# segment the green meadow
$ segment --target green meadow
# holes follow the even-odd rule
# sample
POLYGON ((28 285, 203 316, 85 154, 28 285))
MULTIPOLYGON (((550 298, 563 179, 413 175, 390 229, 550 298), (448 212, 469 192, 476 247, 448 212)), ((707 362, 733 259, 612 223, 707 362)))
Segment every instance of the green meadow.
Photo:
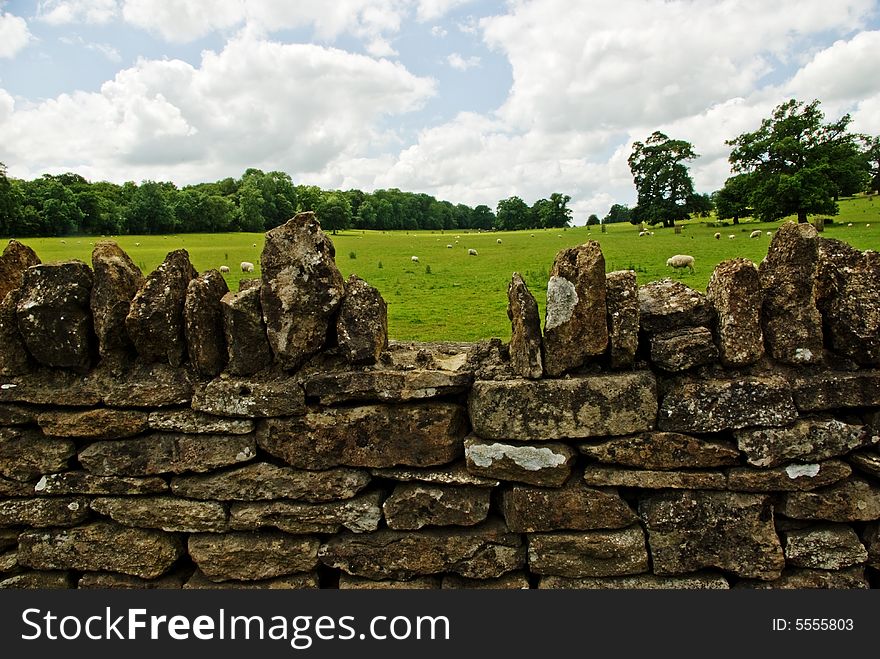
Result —
MULTIPOLYGON (((766 254, 772 232, 781 224, 744 221, 740 225, 712 226, 712 220, 693 220, 683 223, 679 234, 672 228, 648 227, 655 235, 639 237, 639 228, 628 224, 611 224, 603 234, 599 227, 483 233, 455 231, 390 232, 348 231, 332 235, 337 263, 344 276, 355 273, 379 289, 388 304, 390 338, 401 340, 428 341, 470 341, 493 337, 510 338, 506 291, 512 272, 520 271, 538 302, 543 318, 547 279, 556 252, 594 239, 602 245, 607 271, 630 269, 636 272, 640 284, 670 276, 704 292, 716 263, 741 256, 759 263, 766 254), (675 271, 664 264, 673 254, 689 254, 695 258, 695 272, 675 271), (748 238, 754 229, 761 229, 761 238, 748 238), (469 256, 468 249, 476 249, 478 256, 469 256)), ((174 249, 185 248, 198 272, 226 265, 231 269, 226 278, 231 290, 237 290, 239 279, 259 276, 259 257, 263 243, 263 234, 228 233, 113 237, 145 273, 153 269, 174 249), (242 274, 239 263, 250 260, 257 266, 254 274, 242 274)), ((833 224, 826 224, 823 237, 842 239, 859 249, 880 250, 880 196, 843 200, 833 224)), ((75 236, 64 238, 20 239, 34 249, 44 262, 76 258, 90 263, 92 244, 102 237, 75 236)))

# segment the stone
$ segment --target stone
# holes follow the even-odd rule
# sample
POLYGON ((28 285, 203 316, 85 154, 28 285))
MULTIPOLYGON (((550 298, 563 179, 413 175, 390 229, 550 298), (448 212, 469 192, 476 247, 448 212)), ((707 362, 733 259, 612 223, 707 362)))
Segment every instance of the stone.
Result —
MULTIPOLYGON (((880 569, 880 522, 873 522, 866 525, 862 535, 862 540, 867 552, 867 565, 876 569, 880 569)), ((2 536, 0 536, 0 546, 2 546, 2 536)))
POLYGON ((208 579, 215 582, 237 581, 256 581, 312 571, 318 564, 317 555, 320 543, 316 538, 308 536, 297 536, 284 533, 265 532, 251 533, 195 534, 189 536, 188 545, 189 553, 193 560, 208 579))
POLYGON ((875 451, 861 451, 850 454, 847 458, 850 463, 860 471, 875 478, 880 478, 880 454, 875 451))
POLYGON ((538 379, 543 375, 542 341, 540 317, 537 303, 519 272, 514 272, 507 290, 508 301, 507 314, 511 322, 511 337, 509 347, 511 366, 518 375, 525 378, 538 379))
POLYGON ((161 477, 136 478, 109 476, 97 476, 84 471, 68 471, 64 472, 46 475, 41 478, 32 489, 36 495, 70 495, 74 494, 93 495, 137 495, 160 494, 168 491, 168 484, 161 477))
POLYGON ((628 368, 633 365, 638 347, 638 336, 640 317, 638 290, 636 274, 632 271, 617 271, 606 274, 606 298, 610 364, 612 368, 628 368))
POLYGON ((161 531, 131 528, 111 522, 99 521, 68 529, 55 529, 23 532, 19 541, 19 563, 25 566, 45 570, 112 571, 148 579, 154 579, 166 573, 183 553, 183 547, 178 537, 161 531))
POLYGON ((253 435, 242 436, 232 435, 190 435, 157 433, 140 438, 97 442, 89 445, 79 452, 79 460, 83 467, 93 474, 104 476, 146 476, 165 473, 206 472, 218 468, 252 460, 256 455, 256 447, 253 435))
POLYGON ((50 411, 39 414, 38 422, 45 435, 53 437, 65 437, 83 439, 117 439, 129 437, 139 434, 147 429, 147 413, 142 411, 99 408, 82 412, 68 411, 50 411))
POLYGON ((421 483, 401 483, 396 486, 390 496, 384 501, 382 508, 388 527, 397 530, 417 530, 427 526, 472 526, 485 520, 489 512, 491 489, 468 486, 452 486, 421 483))
POLYGON ((266 527, 274 527, 284 532, 297 534, 320 533, 333 534, 344 528, 356 533, 362 533, 377 530, 382 515, 381 494, 378 490, 349 499, 322 503, 307 503, 284 501, 234 503, 231 508, 230 525, 234 530, 251 531, 266 527))
POLYGON ((429 402, 417 405, 373 405, 349 408, 333 408, 310 411, 306 416, 264 420, 258 425, 257 440, 261 449, 295 467, 314 470, 342 466, 362 467, 431 466, 448 463, 462 455, 464 437, 467 430, 467 416, 463 407, 450 403, 429 402))
POLYGON ((613 490, 600 490, 587 487, 579 478, 561 488, 549 488, 515 485, 503 492, 501 507, 508 527, 511 531, 523 533, 562 530, 587 530, 624 528, 637 521, 637 516, 627 503, 613 490))
POLYGON ((657 408, 656 379, 650 371, 636 371, 611 375, 581 376, 557 380, 523 381, 478 381, 473 385, 469 399, 469 411, 475 434, 487 439, 508 440, 556 440, 564 438, 582 438, 607 435, 624 435, 653 429, 656 420, 657 408))
POLYGON ((80 261, 73 260, 64 262, 35 265, 24 271, 18 293, 19 297, 16 307, 16 316, 21 336, 30 354, 41 364, 54 368, 69 368, 81 372, 87 372, 91 363, 92 338, 93 332, 89 302, 93 280, 92 272, 86 264, 80 261))
POLYGON ((238 292, 242 293, 251 289, 256 288, 258 289, 262 284, 262 280, 258 278, 247 278, 239 280, 238 292))
POLYGON ((823 316, 827 314, 832 301, 840 296, 846 284, 845 279, 859 266, 862 259, 862 252, 848 243, 841 240, 819 237, 817 244, 817 254, 818 258, 816 282, 816 298, 817 306, 823 316))
POLYGON ((188 475, 174 477, 171 482, 171 488, 175 495, 195 499, 253 501, 281 499, 319 503, 353 498, 370 482, 370 474, 362 470, 340 468, 323 471, 298 470, 262 462, 257 462, 240 467, 204 475, 188 475))
POLYGON ((148 426, 151 430, 191 434, 247 434, 253 432, 255 425, 251 419, 235 419, 219 417, 187 409, 179 410, 166 410, 151 412, 148 417, 148 426))
POLYGON ((221 304, 225 341, 228 351, 227 371, 234 375, 252 375, 270 366, 273 361, 273 355, 267 336, 260 303, 260 285, 237 293, 228 292, 221 298, 221 304))
POLYGON ((714 471, 698 471, 650 470, 628 469, 612 466, 592 464, 585 467, 583 479, 586 484, 595 487, 621 487, 647 489, 691 489, 720 490, 726 488, 727 482, 725 474, 714 471))
POLYGON ((37 431, 29 429, 8 428, 0 430, 0 475, 15 481, 30 481, 43 475, 61 471, 67 469, 69 460, 77 452, 72 441, 47 438, 37 431))
POLYGON ((673 383, 661 401, 657 427, 665 431, 702 433, 759 426, 772 427, 787 425, 796 420, 798 416, 788 382, 780 377, 771 376, 767 377, 744 377, 733 379, 682 379, 673 383))
POLYGON ((434 529, 414 531, 382 530, 366 534, 343 533, 332 537, 320 547, 319 558, 327 566, 343 570, 347 574, 378 580, 389 579, 404 580, 427 575, 451 572, 467 577, 483 579, 496 578, 525 566, 525 550, 521 536, 510 532, 500 520, 492 519, 477 526, 454 529, 434 529))
POLYGON ((61 571, 28 571, 0 580, 0 589, 33 589, 46 590, 69 589, 75 588, 75 582, 73 577, 69 572, 61 571))
MULTIPOLYGON (((6 575, 10 573, 18 572, 20 568, 17 562, 17 551, 13 550, 4 553, 0 553, 0 575, 6 575)), ((0 576, 0 580, 4 577, 0 576)))
POLYGON ((99 353, 102 359, 124 360, 134 353, 134 346, 128 334, 125 320, 130 310, 131 301, 144 283, 143 274, 127 253, 113 241, 103 239, 95 244, 92 254, 92 264, 94 271, 94 282, 91 293, 90 304, 99 353))
POLYGON ((583 365, 589 357, 601 355, 608 345, 607 313, 605 295, 605 262, 599 242, 591 240, 582 245, 562 250, 556 255, 550 274, 547 291, 547 300, 544 333, 544 370, 549 377, 555 377, 583 365))
POLYGON ((17 289, 8 293, 5 298, 0 299, 0 376, 16 376, 28 373, 32 368, 32 360, 19 330, 16 311, 21 292, 17 289))
POLYGON ((680 281, 669 279, 650 282, 638 288, 640 323, 641 330, 649 334, 699 326, 711 327, 713 320, 712 309, 703 294, 689 287, 680 281))
POLYGON ((123 525, 145 528, 157 528, 165 531, 190 533, 205 532, 221 532, 227 530, 227 512, 225 507, 218 502, 191 501, 167 495, 165 496, 146 496, 134 498, 110 497, 100 497, 92 500, 91 507, 94 512, 106 516, 123 525))
POLYGON ((192 409, 214 415, 250 419, 256 418, 301 415, 306 412, 305 399, 302 387, 299 383, 288 378, 245 379, 214 379, 204 387, 196 391, 192 400, 192 409))
POLYGON ((880 370, 867 370, 856 372, 828 372, 821 375, 797 377, 791 381, 792 392, 798 408, 803 411, 813 411, 843 408, 880 406, 880 370))
POLYGON ((706 440, 683 434, 670 432, 648 432, 641 434, 616 438, 597 443, 578 443, 578 449, 581 454, 603 463, 648 470, 700 469, 733 465, 739 463, 739 452, 731 445, 722 442, 706 440))
POLYGON ((400 402, 449 396, 466 392, 474 380, 470 372, 455 372, 433 369, 419 369, 407 371, 375 370, 353 371, 324 374, 311 377, 305 382, 306 396, 317 399, 323 405, 360 401, 400 402))
POLYGON ((339 350, 346 361, 352 364, 375 364, 388 345, 387 318, 387 305, 378 290, 353 273, 345 283, 345 293, 340 305, 336 323, 336 333, 339 350))
POLYGON ((797 567, 830 570, 838 570, 862 563, 868 560, 868 553, 851 526, 841 524, 829 524, 810 527, 806 529, 789 531, 785 535, 785 555, 789 564, 797 567))
POLYGON ((438 577, 418 577, 408 580, 393 580, 389 579, 379 580, 368 579, 341 573, 339 580, 339 590, 427 590, 440 589, 442 580, 438 577))
POLYGON ((41 528, 50 527, 62 527, 73 526, 87 520, 89 513, 89 504, 86 499, 78 498, 35 498, 23 499, 0 500, 0 526, 25 526, 41 528))
POLYGON ((872 521, 880 518, 880 488, 865 480, 855 477, 849 480, 812 492, 795 492, 787 494, 776 512, 789 518, 841 522, 872 521))
POLYGON ((680 372, 694 367, 712 363, 718 359, 718 351, 715 345, 711 331, 704 327, 693 327, 661 332, 651 336, 650 345, 650 353, 651 361, 661 369, 671 372, 680 372))
POLYGON ((194 386, 190 372, 185 368, 177 368, 161 363, 135 363, 126 365, 123 369, 104 369, 100 367, 89 376, 88 387, 101 393, 101 399, 105 405, 113 407, 136 407, 153 408, 189 404, 193 397, 194 386))
POLYGON ((766 469, 754 469, 742 467, 729 469, 727 475, 728 480, 727 487, 733 491, 755 492, 809 491, 835 483, 849 477, 853 470, 845 463, 838 460, 829 461, 813 464, 792 463, 785 467, 766 469))
POLYGON ((569 445, 560 443, 546 442, 539 445, 517 443, 511 444, 482 439, 475 436, 469 436, 464 441, 465 455, 468 471, 477 475, 500 480, 521 482, 540 486, 559 487, 569 478, 577 454, 569 445))
POLYGON ((793 425, 777 428, 762 428, 742 430, 734 432, 738 447, 745 455, 749 464, 759 467, 773 467, 795 460, 802 462, 815 462, 846 454, 854 449, 880 441, 880 437, 872 436, 864 426, 849 424, 830 418, 813 418, 811 419, 798 419, 793 425))
POLYGON ((221 372, 226 364, 227 354, 224 331, 224 318, 220 301, 229 291, 224 277, 216 270, 209 270, 189 281, 186 291, 183 310, 184 324, 184 333, 189 358, 195 372, 203 378, 213 378, 221 372))
POLYGON ((187 590, 196 589, 200 590, 207 589, 221 589, 226 590, 230 589, 243 590, 247 589, 262 590, 291 590, 314 589, 320 588, 320 583, 317 573, 311 572, 292 574, 274 578, 251 581, 231 581, 215 582, 210 580, 200 570, 196 570, 183 587, 187 590))
POLYGON ((769 496, 724 492, 706 492, 685 490, 662 493, 643 498, 639 506, 640 516, 646 525, 654 573, 660 576, 690 573, 705 568, 715 568, 732 573, 739 577, 771 580, 779 577, 784 566, 783 550, 773 524, 772 500, 769 496))
POLYGON ((374 477, 406 482, 414 481, 450 485, 472 485, 482 487, 496 487, 500 484, 498 479, 487 478, 470 473, 464 461, 444 465, 438 468, 426 468, 422 469, 401 467, 391 468, 374 468, 369 471, 374 477))
POLYGON ((20 531, 16 529, 12 529, 0 528, 0 552, 16 547, 18 543, 18 538, 20 531))
POLYGON ((156 579, 145 579, 128 575, 100 572, 87 572, 82 575, 78 582, 78 589, 143 590, 159 589, 166 590, 182 589, 185 579, 184 575, 179 572, 164 575, 156 579))
POLYGON ((735 588, 763 589, 833 589, 837 590, 846 589, 868 589, 869 585, 865 577, 864 568, 856 567, 847 569, 834 571, 795 568, 784 571, 781 577, 771 581, 759 581, 743 580, 737 583, 735 588))
POLYGON ((767 255, 759 266, 759 271, 763 295, 762 317, 763 331, 769 354, 775 360, 790 364, 809 364, 821 361, 823 348, 822 318, 816 306, 816 280, 818 269, 818 234, 811 224, 789 222, 781 225, 772 238, 767 255))
POLYGON ((489 589, 496 590, 522 590, 531 589, 527 572, 512 572, 493 579, 471 579, 455 575, 445 575, 442 580, 441 588, 447 590, 476 589, 485 590, 489 589))
POLYGON ((36 423, 36 419, 39 412, 39 408, 33 408, 26 406, 11 404, 0 404, 0 426, 4 426, 27 425, 36 423))
POLYGON ((17 480, 13 480, 0 476, 0 497, 23 497, 32 495, 34 492, 34 482, 22 482, 17 480))
POLYGON ((640 526, 634 525, 627 528, 616 530, 598 530, 573 533, 537 533, 528 535, 528 565, 532 573, 573 578, 623 576, 648 572, 649 566, 644 533, 640 526))
POLYGON ((0 303, 4 300, 8 293, 20 287, 23 273, 28 268, 41 263, 40 259, 32 249, 16 240, 10 240, 0 256, 0 303))
POLYGON ((725 590, 730 588, 728 581, 721 575, 707 572, 690 575, 660 576, 649 574, 626 576, 568 578, 550 575, 541 577, 538 589, 586 589, 621 590, 725 590))
POLYGON ((165 362, 177 368, 186 358, 186 340, 184 334, 184 305, 189 282, 198 275, 191 264, 186 250, 180 249, 168 254, 162 264, 149 275, 130 303, 130 309, 125 321, 127 331, 141 359, 145 362, 165 362))
POLYGON ((276 358, 285 369, 295 370, 310 356, 319 351, 326 341, 331 321, 343 297, 344 291, 343 279, 334 261, 335 250, 331 241, 322 231, 313 212, 299 213, 285 224, 267 232, 261 258, 262 279, 261 302, 269 342, 276 358))
POLYGON ((753 262, 743 257, 720 262, 714 270, 707 287, 706 297, 714 312, 718 341, 718 346, 721 363, 729 369, 753 364, 764 356, 764 344, 761 317, 763 294, 759 273, 753 262))

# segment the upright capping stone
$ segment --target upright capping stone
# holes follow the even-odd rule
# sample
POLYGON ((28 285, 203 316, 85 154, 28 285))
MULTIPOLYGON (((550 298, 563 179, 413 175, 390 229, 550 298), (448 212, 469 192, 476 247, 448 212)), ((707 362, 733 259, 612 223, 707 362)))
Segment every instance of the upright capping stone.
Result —
POLYGON ((610 354, 610 364, 612 368, 626 368, 632 366, 638 346, 638 336, 640 316, 637 279, 634 271, 617 271, 606 274, 606 296, 610 354))
POLYGON ((10 240, 0 256, 0 302, 4 299, 9 292, 20 287, 22 274, 27 268, 41 263, 40 259, 32 249, 16 240, 10 240))
POLYGON ((334 261, 335 250, 330 240, 322 231, 314 213, 299 213, 285 224, 267 232, 261 258, 262 278, 261 297, 263 316, 266 324, 269 343, 277 359, 284 369, 297 369, 310 356, 320 350, 326 341, 331 320, 344 294, 343 278, 334 261))
POLYGON ((90 303, 100 356, 104 359, 124 358, 134 351, 134 347, 128 335, 125 320, 130 310, 131 301, 143 284, 144 279, 140 270, 134 263, 128 254, 113 241, 106 240, 97 242, 92 253, 92 263, 94 271, 94 284, 92 289, 90 303))
POLYGON ((778 229, 771 242, 767 255, 760 265, 759 270, 764 299, 762 309, 763 332, 770 355, 778 361, 791 364, 809 364, 821 360, 823 346, 822 319, 815 302, 818 261, 818 234, 813 226, 805 223, 785 223, 778 229))
POLYGON ((190 262, 187 250, 180 249, 169 253, 156 270, 149 274, 132 301, 126 321, 126 327, 140 357, 147 362, 166 361, 173 366, 178 366, 185 360, 186 344, 184 333, 184 306, 188 283, 198 275, 190 262))
POLYGON ((340 353, 350 364, 375 364, 388 345, 387 320, 387 305, 378 290, 353 273, 345 283, 345 293, 342 299, 336 321, 336 334, 340 353))
POLYGON ((271 365, 273 356, 267 337, 260 304, 260 290, 262 285, 258 284, 238 293, 227 292, 221 299, 221 304, 226 345, 228 352, 227 370, 234 375, 251 375, 271 365))
POLYGON ((91 269, 82 261, 73 260, 59 263, 42 264, 30 267, 23 274, 16 311, 19 330, 30 353, 38 362, 47 366, 59 368, 70 368, 83 372, 87 371, 91 362, 91 339, 93 331, 89 302, 93 279, 91 269))
POLYGON ((638 288, 640 323, 641 330, 649 334, 690 327, 711 326, 712 318, 712 311, 703 294, 677 280, 663 279, 663 280, 650 282, 638 288))
POLYGON ((18 327, 16 310, 20 297, 19 290, 15 289, 9 292, 0 302, 0 376, 18 376, 26 373, 32 368, 32 362, 18 327))
POLYGON ((226 348, 223 315, 220 303, 222 297, 230 291, 225 280, 218 270, 210 270, 193 279, 188 283, 184 305, 184 328, 188 354, 194 370, 201 376, 207 378, 215 377, 222 371, 226 361, 226 348))
POLYGON ((555 377, 583 365, 589 357, 601 355, 608 345, 608 332, 606 315, 605 262, 599 242, 589 241, 582 245, 560 251, 556 256, 550 274, 547 292, 547 306, 544 331, 544 367, 547 375, 555 377))
POLYGON ((542 344, 539 310, 536 302, 519 272, 514 272, 507 290, 508 301, 507 314, 511 322, 512 333, 509 348, 511 365, 515 372, 525 378, 539 379, 543 373, 542 344))
POLYGON ((739 258, 718 263, 709 281, 706 296, 715 313, 719 352, 722 364, 727 367, 737 367, 752 364, 764 356, 764 345, 761 321, 761 310, 763 299, 761 283, 757 268, 749 259, 739 258))

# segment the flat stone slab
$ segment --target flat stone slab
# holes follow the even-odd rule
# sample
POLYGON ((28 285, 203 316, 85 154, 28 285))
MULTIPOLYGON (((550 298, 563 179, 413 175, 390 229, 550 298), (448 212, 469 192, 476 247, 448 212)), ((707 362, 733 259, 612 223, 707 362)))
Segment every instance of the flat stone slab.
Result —
POLYGON ((220 416, 251 418, 300 415, 306 412, 304 394, 301 384, 290 378, 260 380, 250 379, 224 379, 220 378, 211 381, 203 388, 196 391, 193 397, 192 406, 194 410, 220 416))
POLYGON ((317 554, 320 543, 315 537, 299 536, 278 532, 263 531, 254 533, 195 534, 190 536, 188 542, 189 555, 208 579, 215 582, 238 581, 254 581, 313 571, 318 565, 317 554))
POLYGON ((791 384, 795 402, 800 410, 805 411, 827 410, 841 408, 880 406, 880 370, 866 370, 855 372, 844 372, 794 378, 791 384))
POLYGON ((787 466, 770 469, 731 468, 727 473, 728 481, 727 486, 730 490, 746 492, 764 492, 809 491, 838 482, 850 476, 852 469, 844 462, 837 460, 831 460, 826 462, 810 464, 793 463, 787 466))
POLYGON ((86 439, 116 439, 134 436, 147 429, 147 412, 100 408, 81 412, 65 411, 50 411, 39 414, 37 421, 46 436, 86 439))
POLYGON ((625 487, 647 489, 690 489, 721 490, 726 489, 727 479, 723 473, 715 471, 700 471, 646 470, 626 469, 603 465, 590 465, 585 467, 583 479, 586 484, 596 487, 625 487))
POLYGON ((865 480, 853 476, 853 478, 814 492, 796 492, 787 494, 777 510, 779 514, 795 519, 824 520, 839 522, 872 521, 880 518, 880 488, 865 480))
POLYGON ((495 487, 500 484, 499 480, 476 475, 469 472, 464 461, 452 463, 438 468, 411 468, 403 467, 370 469, 370 473, 375 477, 405 482, 420 482, 450 485, 472 485, 482 487, 495 487))
POLYGON ((250 419, 239 419, 219 417, 199 412, 189 409, 163 410, 150 413, 148 417, 148 426, 151 430, 192 434, 247 434, 253 431, 255 427, 254 421, 250 419))
POLYGON ((88 508, 90 503, 84 498, 20 498, 0 501, 0 526, 25 526, 41 528, 52 527, 64 527, 73 526, 86 520, 89 515, 88 508))
POLYGON ((5 404, 0 404, 0 426, 28 425, 36 422, 37 415, 39 414, 39 408, 33 408, 25 405, 5 404))
POLYGON ((27 571, 22 573, 0 580, 0 589, 33 589, 48 590, 71 589, 77 587, 72 574, 66 571, 27 571))
POLYGON ((709 326, 713 319, 712 309, 703 294, 676 280, 666 279, 648 283, 638 288, 638 295, 640 311, 640 329, 650 334, 688 327, 709 326))
POLYGON ((538 586, 539 589, 585 589, 620 590, 725 590, 730 588, 728 581, 721 574, 705 573, 696 573, 692 575, 668 576, 659 576, 648 574, 614 577, 591 577, 573 578, 554 576, 541 576, 538 586))
POLYGON ((472 579, 455 575, 445 575, 442 580, 441 589, 501 590, 525 590, 531 587, 527 573, 519 571, 511 572, 494 579, 472 579))
POLYGON ((176 590, 182 588, 185 578, 182 573, 176 572, 154 579, 143 579, 135 576, 103 572, 86 572, 80 578, 76 587, 82 589, 144 590, 160 589, 165 590, 176 590))
POLYGON ((221 582, 216 582, 209 579, 200 570, 196 570, 182 588, 186 590, 216 590, 220 589, 227 590, 311 590, 320 588, 320 580, 317 572, 307 572, 287 575, 273 578, 250 581, 239 581, 229 580, 221 582))
POLYGON ((680 372, 694 367, 711 363, 718 359, 718 352, 711 331, 704 327, 693 327, 673 330, 652 335, 650 341, 650 358, 655 365, 668 372, 680 372))
POLYGON ((644 573, 649 570, 648 555, 645 543, 645 536, 640 526, 634 525, 628 528, 617 530, 588 531, 576 533, 537 533, 528 536, 528 559, 530 571, 542 575, 552 575, 571 578, 620 576, 644 573))
POLYGON ((344 528, 356 533, 362 533, 376 530, 382 517, 381 492, 375 491, 347 500, 323 503, 306 503, 282 501, 234 503, 231 508, 230 526, 236 530, 253 530, 269 527, 273 527, 285 532, 298 534, 319 533, 335 534, 344 528))
POLYGON ((130 477, 98 476, 85 471, 67 471, 42 476, 32 489, 33 493, 40 495, 69 495, 73 494, 96 495, 131 495, 160 494, 168 491, 168 485, 164 479, 159 477, 136 478, 130 477))
POLYGON ((837 570, 864 563, 868 560, 868 553, 851 526, 843 524, 824 524, 800 530, 793 530, 786 533, 784 547, 786 559, 789 564, 797 567, 830 570, 837 570))
POLYGON ((569 478, 577 453, 569 446, 562 443, 543 442, 539 445, 516 443, 512 444, 485 440, 475 436, 468 436, 464 443, 466 464, 469 472, 481 476, 500 480, 522 482, 534 485, 556 487, 560 486, 569 478))
POLYGON ((89 386, 101 394, 101 399, 105 405, 112 407, 130 407, 151 408, 184 405, 189 405, 193 395, 193 377, 186 367, 177 368, 161 363, 145 364, 135 363, 121 373, 99 368, 89 375, 89 386))
POLYGON ((439 370, 389 371, 375 370, 365 370, 334 373, 314 376, 305 381, 305 391, 308 398, 317 397, 321 405, 330 405, 343 402, 362 401, 408 401, 434 398, 466 392, 473 381, 473 375, 468 372, 455 372, 439 370))
POLYGON ((743 430, 734 433, 739 450, 743 452, 750 464, 760 467, 773 467, 795 460, 802 462, 815 462, 842 455, 861 447, 880 441, 880 436, 872 435, 865 426, 850 424, 834 419, 800 419, 790 426, 778 428, 762 428, 743 430))
POLYGON ((102 497, 94 499, 91 503, 92 510, 124 525, 146 528, 156 528, 171 532, 195 533, 200 532, 221 532, 227 530, 227 511, 224 505, 217 502, 192 501, 172 496, 147 496, 138 498, 102 497))
POLYGON ((855 567, 836 571, 792 568, 785 570, 779 578, 769 581, 742 580, 736 584, 735 588, 766 589, 832 589, 837 590, 848 589, 866 589, 870 587, 866 578, 864 567, 855 567))
POLYGON ((491 489, 470 486, 452 486, 421 483, 402 483, 397 485, 389 497, 384 501, 382 508, 388 527, 397 530, 417 530, 427 526, 472 526, 485 520, 489 512, 491 489))
POLYGON ((0 402, 17 403, 25 403, 39 405, 90 407, 102 403, 102 397, 90 379, 70 371, 44 368, 37 368, 23 375, 10 375, 0 376, 0 402), (58 391, 63 391, 65 396, 59 396, 58 391))
POLYGON ((581 454, 604 463, 626 467, 653 470, 694 469, 718 467, 738 464, 739 453, 734 446, 716 441, 709 441, 683 434, 668 432, 653 432, 624 437, 616 438, 598 443, 579 443, 578 448, 581 454))
POLYGON ((524 533, 561 530, 586 530, 623 528, 631 525, 639 519, 628 504, 614 491, 593 489, 576 480, 562 488, 547 488, 516 485, 503 493, 502 508, 508 528, 512 531, 524 533))
POLYGON ((15 481, 31 481, 43 475, 65 470, 71 457, 77 452, 73 442, 68 439, 53 439, 45 436, 38 431, 27 428, 0 428, 0 475, 15 481))
POLYGON ((847 460, 859 471, 875 478, 880 478, 880 455, 874 450, 863 451, 855 452, 847 456, 847 460))

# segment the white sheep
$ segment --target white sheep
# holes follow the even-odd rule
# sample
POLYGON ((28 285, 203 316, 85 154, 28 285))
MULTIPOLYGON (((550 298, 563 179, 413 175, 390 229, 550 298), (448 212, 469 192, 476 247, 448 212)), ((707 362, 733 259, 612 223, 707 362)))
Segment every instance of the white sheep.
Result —
POLYGON ((228 266, 224 265, 219 268, 220 273, 228 273, 230 272, 230 268, 228 266))
POLYGON ((256 248, 257 246, 257 244, 255 243, 253 243, 252 247, 256 248))
POLYGON ((450 249, 454 246, 451 244, 447 244, 446 247, 448 249, 450 249))
POLYGON ((750 233, 750 238, 759 238, 763 235, 762 234, 761 230, 755 230, 750 233))
POLYGON ((772 236, 772 232, 771 231, 767 231, 766 234, 768 236, 772 236))
POLYGON ((732 240, 736 238, 736 235, 734 234, 730 234, 729 236, 728 234, 728 239, 732 240))
POLYGON ((502 244, 502 239, 498 238, 496 241, 497 244, 502 244))
POLYGON ((251 262, 243 261, 240 265, 242 272, 253 272, 255 267, 253 263, 251 262))
POLYGON ((714 235, 714 238, 718 240, 720 240, 721 236, 720 232, 716 232, 714 235))
POLYGON ((677 269, 688 268, 692 274, 694 271, 694 257, 689 255, 684 255, 678 254, 667 259, 666 265, 677 269))
POLYGON ((638 235, 640 237, 642 237, 648 235, 648 232, 646 231, 640 231, 638 235))
POLYGON ((411 260, 414 263, 418 263, 419 261, 419 257, 417 256, 413 256, 412 255, 411 260))
POLYGON ((136 247, 140 247, 141 243, 140 242, 136 242, 135 245, 136 247))
POLYGON ((853 223, 849 223, 848 222, 847 227, 852 227, 853 225, 853 223))
POLYGON ((470 248, 468 250, 468 255, 475 256, 479 255, 478 254, 476 249, 470 248))

